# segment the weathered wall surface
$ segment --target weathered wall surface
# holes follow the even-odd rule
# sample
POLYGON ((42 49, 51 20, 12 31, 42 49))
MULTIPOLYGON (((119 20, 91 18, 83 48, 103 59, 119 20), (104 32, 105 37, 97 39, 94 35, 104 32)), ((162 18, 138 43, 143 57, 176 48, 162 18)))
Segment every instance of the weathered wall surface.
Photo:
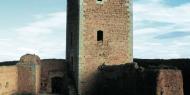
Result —
POLYGON ((170 69, 162 69, 156 68, 158 69, 144 68, 136 68, 135 66, 131 65, 120 65, 118 66, 103 66, 99 69, 99 73, 95 84, 94 85, 93 91, 93 95, 184 95, 183 92, 183 80, 182 75, 180 70, 170 69))
POLYGON ((159 73, 159 75, 157 79, 158 80, 157 83, 157 94, 155 95, 184 95, 183 90, 183 79, 182 74, 180 70, 160 70, 159 73))
POLYGON ((183 79, 184 91, 184 95, 190 95, 190 89, 189 91, 190 85, 189 86, 190 82, 190 76, 189 78, 190 74, 190 59, 172 59, 168 60, 167 58, 167 60, 161 59, 134 59, 135 62, 139 63, 139 65, 145 68, 147 68, 151 66, 152 67, 167 67, 167 66, 180 69, 182 71, 183 79))
POLYGON ((101 0, 103 1, 95 0, 68 0, 68 4, 67 9, 68 12, 67 17, 67 55, 67 59, 69 70, 69 75, 74 78, 79 89, 79 93, 85 95, 86 91, 83 90, 91 85, 88 83, 92 83, 98 66, 105 63, 110 65, 128 63, 132 62, 132 8, 131 4, 132 0, 101 0), (103 41, 97 41, 97 31, 103 31, 103 41), (80 91, 84 91, 84 94, 83 92, 80 91))
POLYGON ((41 76, 41 68, 40 64, 41 62, 39 56, 38 56, 34 54, 25 54, 27 55, 23 55, 20 59, 20 61, 17 65, 18 71, 18 92, 21 93, 25 93, 38 94, 40 90, 40 86, 41 80, 40 82, 41 76))
POLYGON ((67 31, 66 36, 67 34, 66 38, 67 40, 66 47, 67 45, 66 52, 66 59, 68 64, 67 68, 68 66, 68 74, 71 79, 73 79, 74 82, 73 82, 76 86, 78 82, 78 65, 79 57, 78 59, 79 55, 78 57, 79 51, 79 12, 80 14, 79 5, 79 0, 67 0, 67 31))
POLYGON ((0 69, 0 95, 10 95, 17 92, 17 88, 18 84, 17 79, 18 81, 18 74, 17 67, 15 66, 1 66, 0 69))
POLYGON ((18 92, 21 93, 31 93, 35 94, 39 93, 40 89, 40 65, 34 64, 17 64, 18 70, 18 92))
POLYGON ((62 72, 66 73, 66 65, 65 60, 63 60, 59 59, 61 60, 56 59, 58 60, 50 59, 48 60, 47 58, 46 60, 42 60, 41 63, 41 72, 42 80, 47 80, 50 72, 58 71, 62 71, 62 72))
POLYGON ((61 77, 63 80, 63 87, 64 95, 67 95, 68 89, 66 89, 68 85, 66 71, 66 63, 64 59, 46 59, 39 61, 39 58, 31 55, 27 55, 22 57, 20 62, 17 64, 15 63, 10 65, 9 62, 4 62, 0 64, 0 95, 10 95, 14 93, 20 94, 27 93, 39 93, 40 91, 45 93, 49 92, 50 94, 52 90, 51 85, 51 78, 57 77, 61 77))
POLYGON ((64 87, 65 86, 67 86, 66 77, 67 79, 66 69, 67 71, 66 67, 66 63, 65 60, 59 59, 44 59, 46 60, 42 60, 41 63, 41 91, 43 92, 47 92, 51 93, 52 89, 51 86, 52 88, 51 83, 51 79, 55 77, 59 77, 65 79, 64 81, 63 79, 64 84, 63 82, 63 90, 67 87, 64 87))
POLYGON ((80 18, 79 51, 79 76, 78 74, 79 81, 79 85, 78 89, 80 94, 83 95, 88 95, 89 91, 87 90, 91 87, 97 72, 97 67, 103 64, 111 65, 128 63, 132 62, 132 34, 132 10, 130 9, 132 0, 104 0, 100 1, 96 0, 81 0, 80 5, 80 18), (99 41, 97 40, 98 36, 98 32, 99 30, 103 32, 103 39, 99 41))

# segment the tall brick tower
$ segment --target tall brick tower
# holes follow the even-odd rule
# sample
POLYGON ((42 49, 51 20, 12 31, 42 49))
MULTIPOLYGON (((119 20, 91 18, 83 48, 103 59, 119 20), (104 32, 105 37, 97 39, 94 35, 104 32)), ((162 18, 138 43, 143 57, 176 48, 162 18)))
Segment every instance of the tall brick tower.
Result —
POLYGON ((98 67, 103 64, 110 65, 115 65, 119 64, 130 63, 133 61, 132 52, 132 0, 67 0, 68 5, 67 8, 67 58, 66 58, 69 64, 70 72, 74 79, 75 79, 79 95, 89 95, 89 89, 94 85, 91 85, 95 76, 98 67))

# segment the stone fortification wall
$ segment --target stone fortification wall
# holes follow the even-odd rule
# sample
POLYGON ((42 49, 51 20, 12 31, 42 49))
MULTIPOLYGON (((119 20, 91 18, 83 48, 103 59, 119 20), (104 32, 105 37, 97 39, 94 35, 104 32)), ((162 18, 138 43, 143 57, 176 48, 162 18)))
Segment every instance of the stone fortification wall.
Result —
POLYGON ((40 59, 37 55, 27 54, 25 55, 20 58, 20 62, 17 64, 18 72, 18 92, 21 93, 25 93, 38 94, 40 90, 41 76, 41 66, 40 62, 41 63, 40 59))
POLYGON ((0 95, 10 95, 17 92, 18 86, 18 81, 17 83, 18 79, 18 70, 16 66, 1 66, 0 69, 0 95))
POLYGON ((67 82, 65 81, 67 77, 66 70, 66 64, 65 60, 61 59, 45 59, 41 61, 41 90, 42 92, 46 92, 51 93, 52 89, 51 80, 53 77, 58 77, 63 78, 64 83, 63 83, 63 91, 64 89, 65 88, 67 87, 64 87, 65 86, 67 85, 67 82))
POLYGON ((40 70, 41 66, 40 65, 32 64, 19 64, 17 65, 18 69, 18 92, 21 93, 31 93, 35 94, 39 93, 40 89, 40 70))
POLYGON ((149 68, 144 68, 133 65, 121 65, 117 66, 104 66, 100 67, 98 76, 97 77, 96 83, 94 84, 94 88, 90 88, 93 90, 91 95, 184 95, 183 90, 183 79, 182 74, 180 70, 173 69, 153 68, 155 69, 149 68))

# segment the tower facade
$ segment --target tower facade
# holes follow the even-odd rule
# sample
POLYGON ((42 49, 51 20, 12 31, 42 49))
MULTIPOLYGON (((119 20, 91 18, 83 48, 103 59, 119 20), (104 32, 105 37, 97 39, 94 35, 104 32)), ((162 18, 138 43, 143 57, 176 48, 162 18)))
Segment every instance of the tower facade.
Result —
POLYGON ((69 68, 70 75, 72 75, 75 80, 78 90, 79 95, 88 95, 89 89, 93 86, 92 84, 98 67, 103 64, 109 65, 113 65, 129 63, 133 62, 132 49, 132 0, 68 0, 67 15, 67 59, 69 68))

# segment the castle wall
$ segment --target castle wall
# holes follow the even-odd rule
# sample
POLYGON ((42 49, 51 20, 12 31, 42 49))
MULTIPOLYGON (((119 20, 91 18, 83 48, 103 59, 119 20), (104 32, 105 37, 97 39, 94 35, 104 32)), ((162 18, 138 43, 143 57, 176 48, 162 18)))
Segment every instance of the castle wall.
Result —
MULTIPOLYGON (((51 78, 55 77, 59 77, 64 79, 68 78, 65 76, 67 76, 66 73, 66 64, 65 60, 56 60, 50 59, 52 60, 42 60, 41 63, 41 90, 42 92, 46 92, 51 93, 52 90, 51 85, 51 78)), ((67 82, 63 80, 64 84, 63 82, 64 85, 63 85, 63 89, 67 87, 64 87, 65 86, 67 86, 67 82)))
POLYGON ((98 77, 96 77, 96 82, 93 89, 94 90, 92 95, 184 95, 183 90, 183 79, 182 75, 181 70, 171 69, 163 69, 158 67, 156 68, 144 68, 140 67, 140 68, 133 66, 133 64, 132 65, 128 65, 108 66, 102 66, 99 70, 98 77))
POLYGON ((157 78, 157 91, 156 95, 184 95, 183 90, 183 81, 182 72, 179 70, 161 70, 160 69, 159 74, 157 78))
POLYGON ((17 64, 18 70, 18 92, 21 93, 27 93, 38 94, 40 90, 40 79, 41 75, 40 77, 41 66, 37 64, 17 64))
POLYGON ((27 54, 23 56, 22 56, 20 61, 16 64, 16 61, 15 63, 10 65, 10 62, 3 62, 0 67, 0 95, 13 95, 20 94, 32 94, 37 95, 41 92, 42 93, 52 93, 52 89, 53 89, 51 85, 52 84, 52 80, 56 78, 60 78, 59 82, 57 85, 57 79, 56 81, 55 79, 54 82, 54 89, 60 89, 64 92, 60 94, 67 95, 68 95, 68 91, 67 86, 68 86, 67 75, 66 73, 67 69, 65 60, 61 59, 48 59, 40 60, 39 56, 27 54), (44 85, 46 85, 45 89, 43 89, 44 85), (58 86, 59 86, 59 88, 55 88, 58 86), (59 85, 60 82, 61 85, 59 85))
POLYGON ((18 85, 18 81, 17 83, 18 79, 18 70, 16 66, 0 66, 0 95, 10 95, 17 92, 18 87, 17 87, 18 85))
POLYGON ((90 91, 89 91, 91 87, 93 87, 94 78, 95 78, 97 71, 98 66, 103 65, 101 64, 112 65, 116 65, 133 62, 132 51, 132 10, 130 9, 132 0, 104 0, 100 1, 96 0, 81 0, 80 5, 80 15, 79 48, 79 61, 78 90, 80 94, 81 95, 89 95, 90 91), (99 41, 98 40, 98 31, 102 31, 103 33, 103 39, 99 41))

